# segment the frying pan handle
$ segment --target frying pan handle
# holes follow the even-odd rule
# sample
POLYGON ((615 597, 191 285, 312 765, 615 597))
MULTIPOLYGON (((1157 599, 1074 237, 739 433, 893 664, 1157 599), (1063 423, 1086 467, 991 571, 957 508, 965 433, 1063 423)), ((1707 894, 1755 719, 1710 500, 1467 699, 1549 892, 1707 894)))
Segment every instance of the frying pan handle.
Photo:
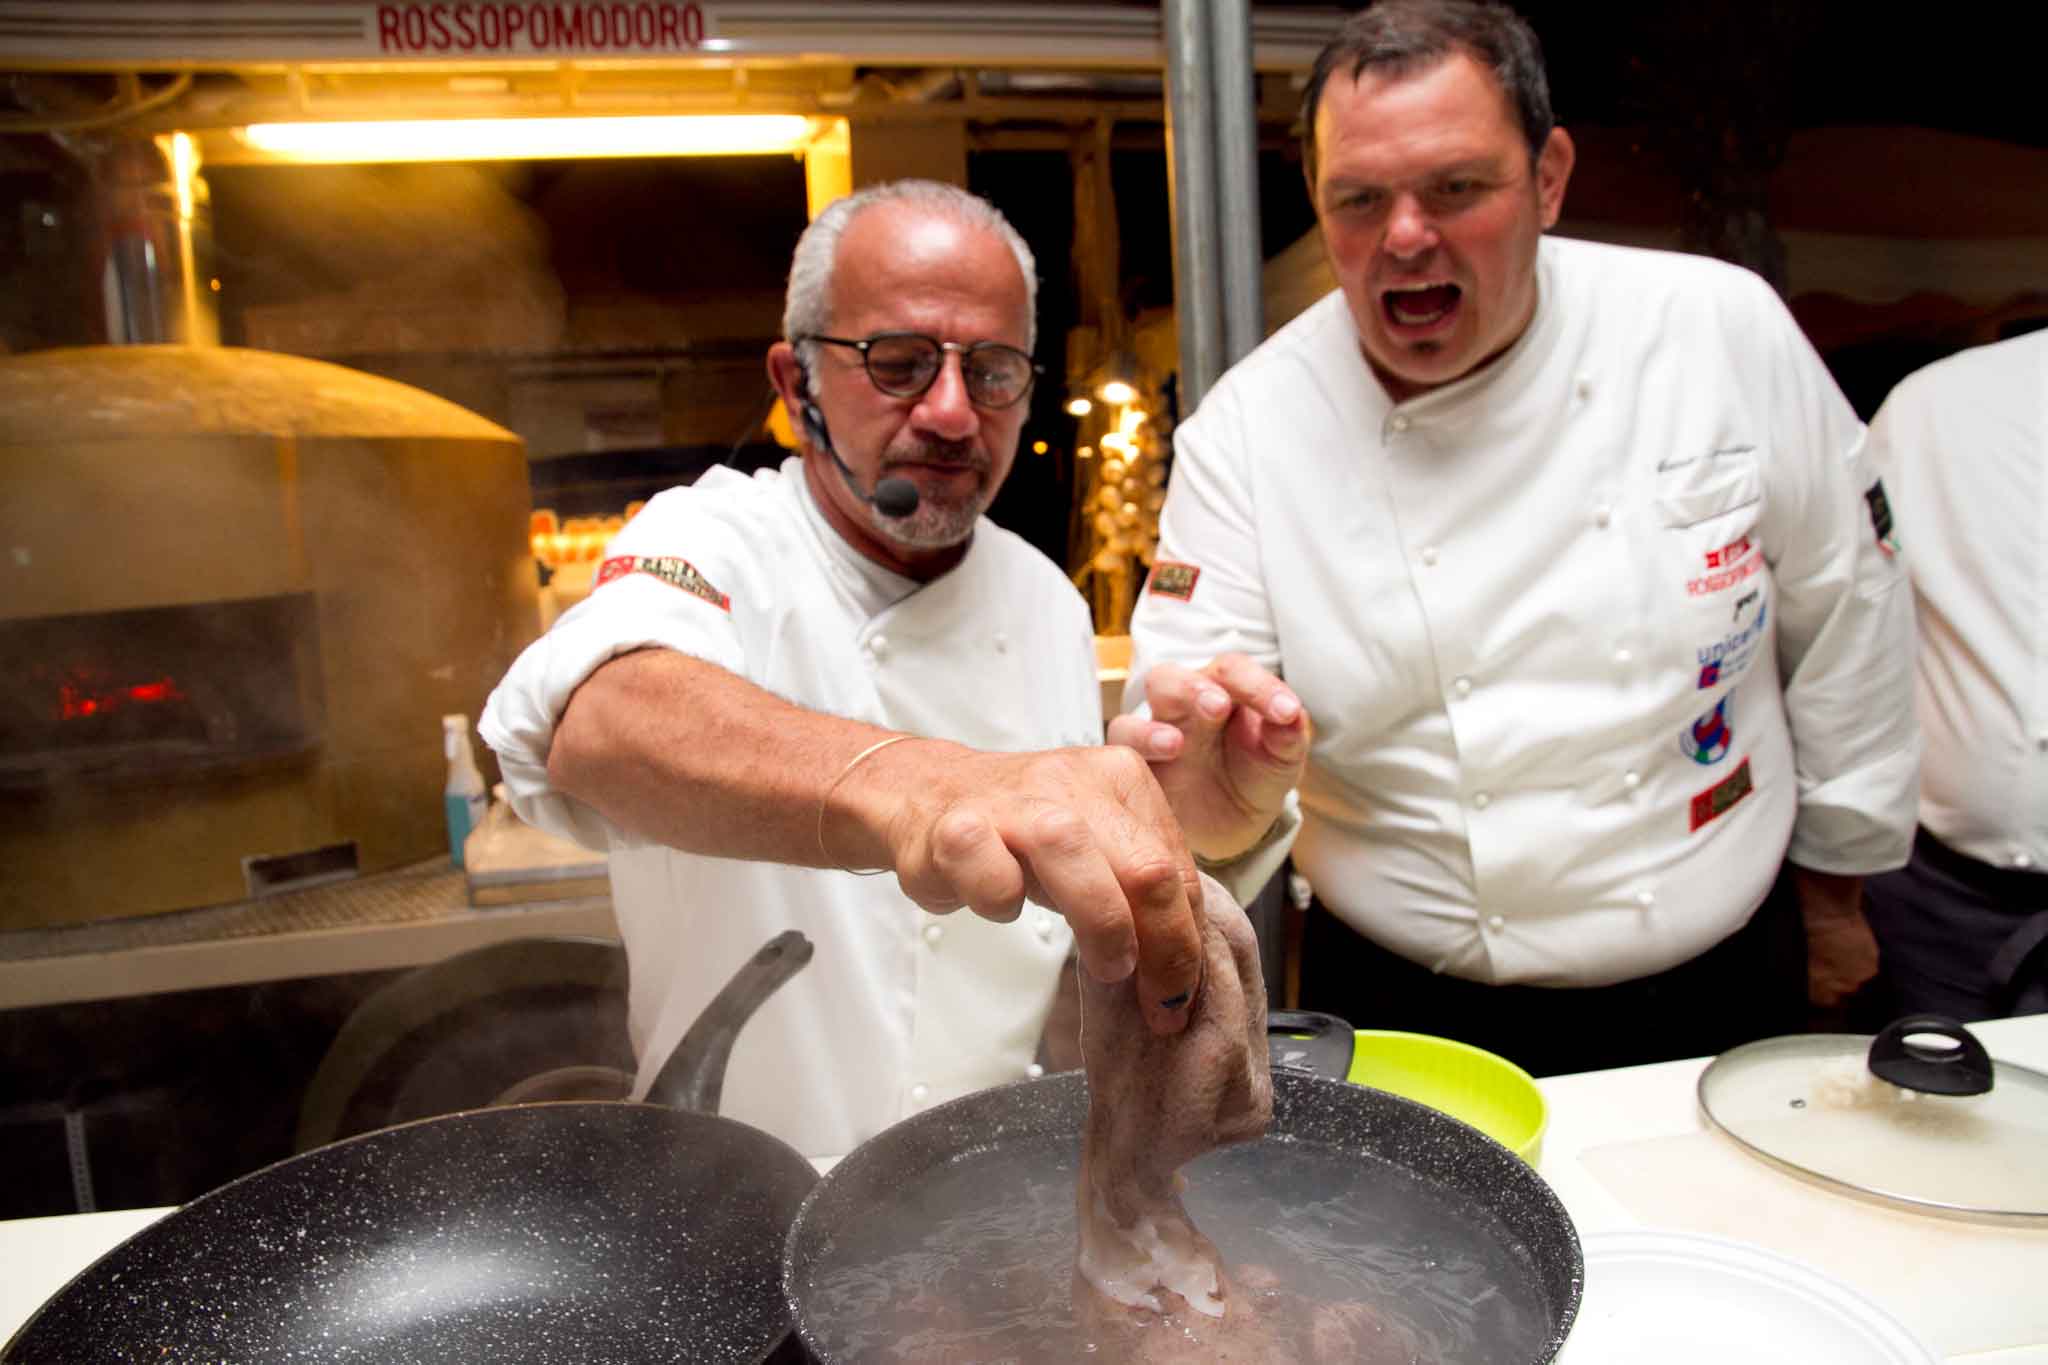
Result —
POLYGON ((1869 1069, 1882 1079, 1909 1090, 1939 1095, 1960 1096, 1982 1094, 1993 1089, 1993 1064, 1982 1044, 1957 1021, 1937 1014, 1920 1014, 1900 1018, 1874 1037, 1867 1058, 1869 1069), (1937 1049, 1911 1041, 1915 1035, 1937 1035, 1957 1045, 1951 1048, 1937 1049))
POLYGON ((711 1114, 718 1110, 727 1063, 738 1032, 761 1005, 811 960, 815 948, 802 932, 792 929, 781 932, 745 962, 696 1019, 657 1074, 646 1097, 647 1103, 711 1114))
POLYGON ((1267 1015, 1267 1036, 1271 1064, 1277 1068, 1306 1072, 1340 1080, 1348 1077, 1355 1047, 1355 1032, 1348 1021, 1329 1014, 1304 1011, 1272 1010, 1267 1015))

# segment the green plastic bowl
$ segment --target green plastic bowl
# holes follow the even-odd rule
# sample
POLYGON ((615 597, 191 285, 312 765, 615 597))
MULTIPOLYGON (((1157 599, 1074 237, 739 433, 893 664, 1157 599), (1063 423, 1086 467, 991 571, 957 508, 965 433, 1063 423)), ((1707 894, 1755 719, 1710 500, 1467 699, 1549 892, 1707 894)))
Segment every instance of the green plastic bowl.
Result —
POLYGON ((1397 1031, 1357 1030, 1348 1080, 1401 1095, 1439 1110, 1473 1126, 1516 1153, 1532 1167, 1538 1165, 1547 1119, 1546 1103, 1532 1076, 1496 1054, 1450 1039, 1397 1031))

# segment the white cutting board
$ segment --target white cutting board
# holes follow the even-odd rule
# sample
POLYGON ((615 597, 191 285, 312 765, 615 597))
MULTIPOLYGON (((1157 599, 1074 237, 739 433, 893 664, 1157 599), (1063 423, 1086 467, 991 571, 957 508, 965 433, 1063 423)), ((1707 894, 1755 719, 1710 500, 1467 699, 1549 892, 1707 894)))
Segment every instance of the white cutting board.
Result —
POLYGON ((1894 1314, 1938 1355, 1950 1356, 2048 1342, 2048 1230, 1964 1222, 1875 1205, 1789 1175, 1747 1153, 1721 1134, 1711 1132, 1591 1148, 1579 1154, 1580 1165, 1646 1225, 1724 1236, 1757 1244, 1811 1265, 1853 1286, 1894 1314))

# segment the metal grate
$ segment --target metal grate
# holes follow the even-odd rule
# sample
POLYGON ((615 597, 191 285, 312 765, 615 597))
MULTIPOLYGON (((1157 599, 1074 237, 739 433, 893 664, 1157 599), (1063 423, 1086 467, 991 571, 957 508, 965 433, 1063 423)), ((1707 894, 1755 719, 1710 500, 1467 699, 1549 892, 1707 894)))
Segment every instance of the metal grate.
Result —
POLYGON ((468 903, 464 874, 440 857, 403 868, 343 882, 218 906, 63 927, 0 932, 0 961, 20 961, 235 939, 303 931, 418 922, 475 913, 468 903))

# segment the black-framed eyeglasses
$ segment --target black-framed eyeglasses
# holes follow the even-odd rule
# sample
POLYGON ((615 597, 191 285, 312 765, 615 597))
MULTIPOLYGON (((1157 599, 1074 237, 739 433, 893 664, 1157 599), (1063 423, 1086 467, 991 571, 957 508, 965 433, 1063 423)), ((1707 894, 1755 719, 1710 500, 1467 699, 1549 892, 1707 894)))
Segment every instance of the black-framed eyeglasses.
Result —
POLYGON ((848 339, 812 333, 800 339, 853 348, 861 354, 868 377, 877 390, 895 397, 917 397, 929 389, 941 369, 946 351, 960 355, 964 384, 970 401, 980 408, 999 409, 1014 405, 1025 396, 1041 369, 1026 352, 1002 343, 982 341, 964 345, 913 332, 882 332, 864 339, 848 339))

